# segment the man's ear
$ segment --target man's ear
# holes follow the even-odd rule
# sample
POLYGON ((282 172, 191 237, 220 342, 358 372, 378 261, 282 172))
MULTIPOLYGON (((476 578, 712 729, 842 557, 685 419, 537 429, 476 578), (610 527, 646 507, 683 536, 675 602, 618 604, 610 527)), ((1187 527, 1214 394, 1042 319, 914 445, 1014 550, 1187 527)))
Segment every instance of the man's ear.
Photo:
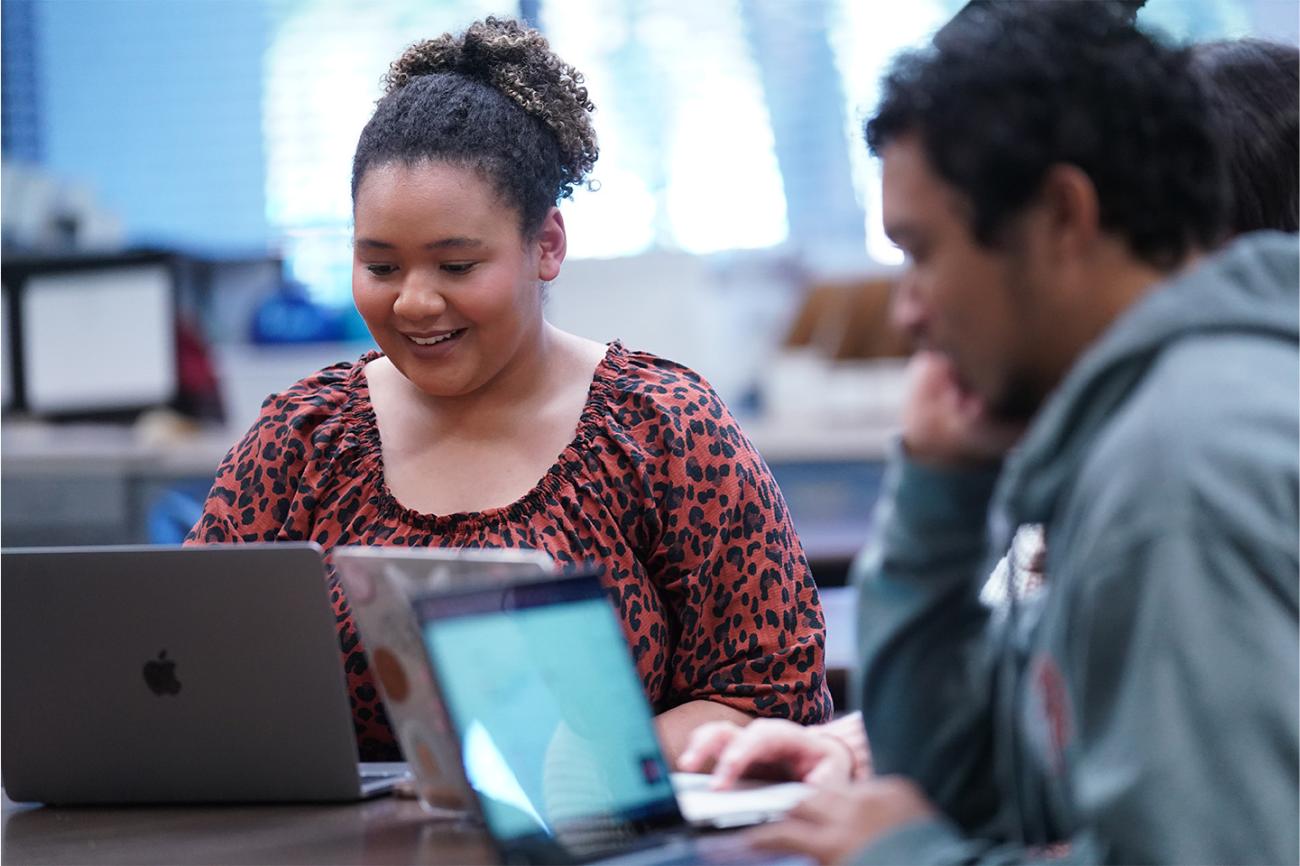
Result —
POLYGON ((558 276, 567 251, 567 236, 563 218, 558 208, 552 207, 544 219, 535 239, 540 253, 538 263, 538 279, 545 281, 552 281, 558 276))
POLYGON ((1076 258, 1085 254, 1097 240, 1101 232, 1098 193, 1092 181, 1079 167, 1068 164, 1057 164, 1048 169, 1043 181, 1039 199, 1045 219, 1044 226, 1051 238, 1053 251, 1057 257, 1076 258))

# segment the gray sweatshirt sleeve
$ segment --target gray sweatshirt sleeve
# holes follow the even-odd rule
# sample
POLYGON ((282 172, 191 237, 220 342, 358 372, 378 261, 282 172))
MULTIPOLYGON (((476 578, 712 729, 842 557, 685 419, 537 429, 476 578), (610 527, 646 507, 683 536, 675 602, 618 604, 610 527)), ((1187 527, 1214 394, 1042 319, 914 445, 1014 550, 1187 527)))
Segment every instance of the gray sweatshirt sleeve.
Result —
POLYGON ((959 472, 932 469, 909 460, 899 452, 890 467, 878 520, 878 541, 858 562, 860 669, 854 696, 863 712, 876 774, 903 773, 921 785, 931 800, 968 831, 980 828, 993 818, 991 807, 996 806, 990 747, 995 672, 990 647, 990 612, 977 598, 986 575, 985 517, 999 467, 959 472))
MULTIPOLYGON (((1294 863, 1300 856, 1297 781, 1298 676, 1294 606, 1265 575, 1276 571, 1201 512, 1178 514, 1169 509, 1123 526, 1099 521, 1070 547, 1094 554, 1061 561, 1051 580, 1071 613, 1059 660, 1068 689, 1072 734, 1065 746, 1066 778, 1078 829, 1064 862, 1093 863, 1181 862, 1294 863)), ((857 863, 1010 864, 1044 860, 1044 851, 981 840, 972 805, 980 795, 996 800, 990 774, 983 772, 992 682, 976 683, 982 642, 967 632, 969 599, 956 568, 921 569, 954 544, 952 535, 933 543, 901 531, 922 526, 913 494, 900 488, 883 544, 912 543, 904 561, 886 550, 865 576, 863 606, 877 609, 864 619, 866 659, 865 720, 879 767, 915 777, 952 820, 940 818, 907 825, 861 851, 857 863)), ((910 477, 906 468, 901 476, 922 492, 941 479, 910 477)))
POLYGON ((1282 602, 1257 558, 1258 545, 1229 544, 1222 528, 1193 507, 1190 514, 1159 512, 1155 525, 1114 532, 1109 545, 1097 544, 1098 556, 1088 558, 1086 579, 1063 564, 1060 576, 1075 627, 1066 636, 1063 664, 1078 734, 1066 752, 1083 853, 1108 863, 1295 863, 1300 855, 1297 779, 1297 720, 1300 698, 1294 605, 1282 602))

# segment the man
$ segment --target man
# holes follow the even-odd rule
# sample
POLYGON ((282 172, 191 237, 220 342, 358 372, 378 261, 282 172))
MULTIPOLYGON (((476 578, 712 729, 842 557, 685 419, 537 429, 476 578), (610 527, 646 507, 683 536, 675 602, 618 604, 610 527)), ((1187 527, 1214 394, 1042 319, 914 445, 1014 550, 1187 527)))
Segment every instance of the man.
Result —
MULTIPOLYGON (((1184 55, 1146 38, 1105 3, 1023 3, 973 9, 927 48, 897 61, 866 135, 883 164, 885 227, 909 257, 895 313, 924 349, 913 363, 913 385, 883 507, 878 548, 861 582, 861 702, 878 779, 817 795, 760 836, 774 847, 810 853, 824 862, 1007 863, 1029 861, 1059 842, 1077 862, 1296 862, 1298 798, 1300 431, 1300 260, 1293 235, 1255 234, 1208 258, 1224 231, 1225 191, 1201 93, 1184 55), (1014 526, 1043 523, 1048 544, 1044 585, 995 612, 978 601, 990 551, 1005 552, 1014 526)), ((745 731, 702 730, 682 763, 718 761, 724 779, 763 764, 803 769, 833 761, 829 740, 773 724, 745 731)))

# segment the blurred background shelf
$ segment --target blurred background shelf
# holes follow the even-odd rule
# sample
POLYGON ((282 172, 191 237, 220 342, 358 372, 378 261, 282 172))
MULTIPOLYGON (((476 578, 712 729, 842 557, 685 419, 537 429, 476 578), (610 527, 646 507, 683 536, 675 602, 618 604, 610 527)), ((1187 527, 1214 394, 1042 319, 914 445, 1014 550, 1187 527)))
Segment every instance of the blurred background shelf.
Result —
MULTIPOLYGON (((0 541, 7 546, 168 542, 184 531, 187 512, 178 505, 186 498, 200 502, 221 459, 244 431, 244 427, 194 426, 167 415, 130 425, 95 423, 55 423, 10 418, 0 428, 0 541)), ((847 564, 868 536, 871 510, 883 470, 882 460, 890 431, 879 427, 788 427, 776 422, 759 421, 744 426, 767 461, 783 491, 819 583, 842 583, 847 564)))

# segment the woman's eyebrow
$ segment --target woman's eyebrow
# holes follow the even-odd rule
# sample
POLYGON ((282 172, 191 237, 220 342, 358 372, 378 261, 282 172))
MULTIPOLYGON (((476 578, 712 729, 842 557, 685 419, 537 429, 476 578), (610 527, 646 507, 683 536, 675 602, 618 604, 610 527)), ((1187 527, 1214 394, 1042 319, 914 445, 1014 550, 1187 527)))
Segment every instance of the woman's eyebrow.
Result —
MULTIPOLYGON (((457 236, 439 239, 425 244, 424 249, 463 248, 480 247, 484 245, 483 241, 473 238, 457 236)), ((373 249, 382 249, 387 250, 396 248, 394 244, 376 239, 368 238, 359 238, 354 242, 355 246, 373 249)))

